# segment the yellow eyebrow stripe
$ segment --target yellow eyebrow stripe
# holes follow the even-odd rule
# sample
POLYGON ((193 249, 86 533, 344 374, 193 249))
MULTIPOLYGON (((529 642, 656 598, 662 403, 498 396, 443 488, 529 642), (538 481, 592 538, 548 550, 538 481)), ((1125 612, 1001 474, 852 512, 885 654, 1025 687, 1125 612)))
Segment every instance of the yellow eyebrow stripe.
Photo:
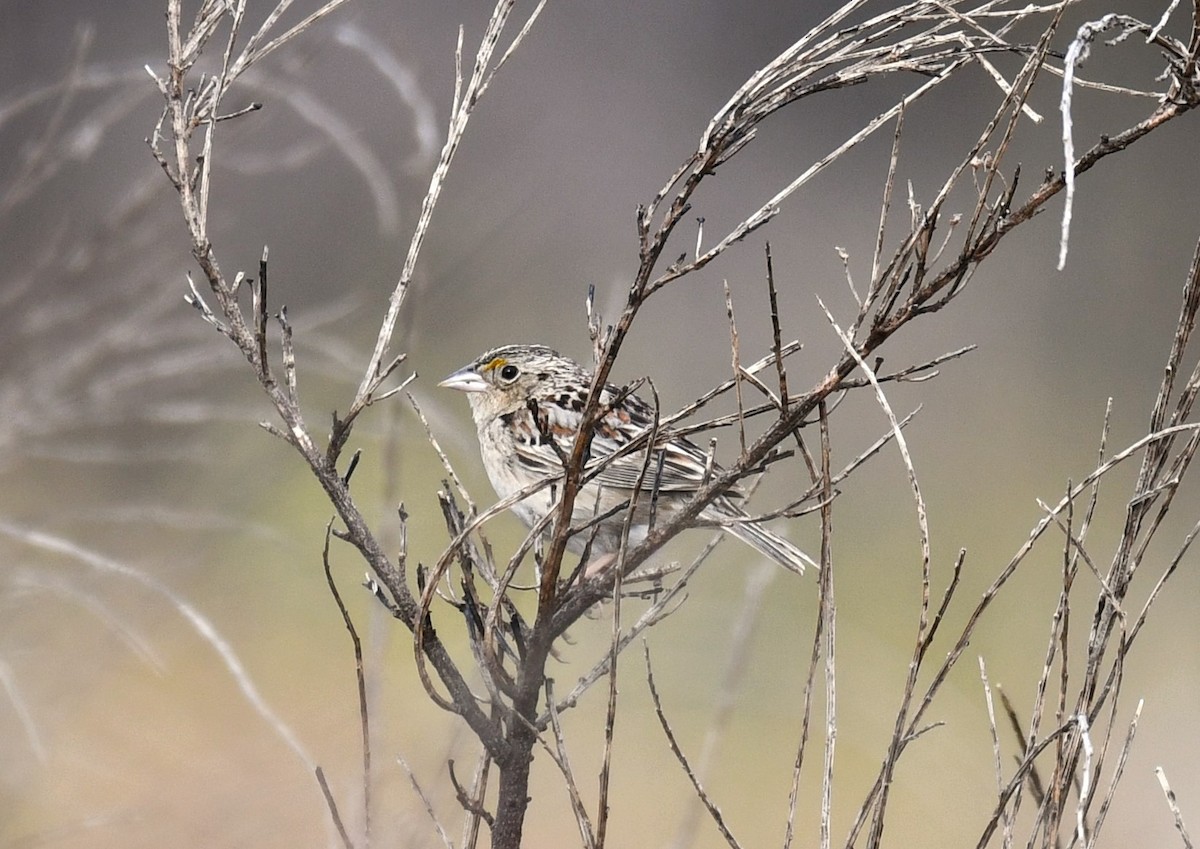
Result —
POLYGON ((492 360, 483 366, 483 371, 491 371, 504 365, 508 362, 506 358, 498 357, 492 360))

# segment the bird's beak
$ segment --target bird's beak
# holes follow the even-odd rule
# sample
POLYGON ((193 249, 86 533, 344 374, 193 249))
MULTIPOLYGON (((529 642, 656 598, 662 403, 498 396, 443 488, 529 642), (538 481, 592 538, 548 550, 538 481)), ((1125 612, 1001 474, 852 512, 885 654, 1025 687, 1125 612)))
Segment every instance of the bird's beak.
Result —
POLYGON ((439 382, 438 387, 449 388, 469 393, 487 391, 489 384, 473 368, 468 366, 455 372, 439 382))

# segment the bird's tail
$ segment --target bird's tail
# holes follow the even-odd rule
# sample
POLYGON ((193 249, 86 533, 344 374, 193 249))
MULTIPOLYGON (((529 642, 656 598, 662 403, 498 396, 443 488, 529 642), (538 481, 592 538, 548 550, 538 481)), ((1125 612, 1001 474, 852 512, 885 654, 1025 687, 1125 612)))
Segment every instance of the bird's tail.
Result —
POLYGON ((748 522, 734 522, 723 525, 724 529, 762 554, 777 562, 782 566, 798 574, 802 574, 807 566, 819 570, 819 564, 789 541, 759 524, 748 522))

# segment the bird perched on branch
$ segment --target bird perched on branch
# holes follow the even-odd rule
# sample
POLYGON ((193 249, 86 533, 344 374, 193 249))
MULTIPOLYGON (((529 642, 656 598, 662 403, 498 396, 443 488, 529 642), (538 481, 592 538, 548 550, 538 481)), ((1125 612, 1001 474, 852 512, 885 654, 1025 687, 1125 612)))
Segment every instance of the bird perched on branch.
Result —
MULTIPOLYGON (((509 345, 489 350, 438 384, 467 393, 478 434, 483 464, 496 493, 503 499, 541 482, 561 477, 574 446, 593 375, 579 364, 542 345, 509 345)), ((658 524, 671 519, 687 500, 709 479, 722 471, 695 443, 678 436, 657 442, 648 468, 645 462, 645 437, 654 424, 654 408, 630 392, 608 384, 600 397, 602 414, 594 429, 584 477, 573 506, 572 525, 584 529, 570 537, 568 547, 577 554, 589 549, 592 556, 613 554, 618 551, 628 505, 641 480, 630 529, 630 548, 646 537, 652 514, 658 524), (613 457, 640 437, 643 444, 613 457)), ((755 521, 735 504, 741 493, 732 490, 717 497, 698 514, 698 525, 718 526, 790 570, 800 573, 815 562, 790 542, 755 521)), ((530 528, 539 523, 554 506, 560 490, 549 483, 514 504, 511 508, 530 528)))

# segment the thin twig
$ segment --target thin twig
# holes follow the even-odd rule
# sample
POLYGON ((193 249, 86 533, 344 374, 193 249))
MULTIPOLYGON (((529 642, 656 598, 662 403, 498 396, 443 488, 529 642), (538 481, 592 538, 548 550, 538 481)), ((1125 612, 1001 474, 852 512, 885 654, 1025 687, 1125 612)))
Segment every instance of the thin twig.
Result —
POLYGON ((330 542, 333 524, 332 519, 326 527, 322 556, 325 575, 330 592, 335 601, 353 645, 362 746, 362 781, 364 828, 364 844, 369 847, 371 842, 371 823, 372 819, 371 790, 372 783, 369 714, 362 648, 361 642, 347 608, 333 579, 330 557, 330 542))
POLYGON ((354 849, 354 845, 349 836, 343 823, 335 801, 329 787, 322 768, 318 765, 313 772, 322 793, 344 849, 354 849))
MULTIPOLYGON (((748 670, 752 667, 750 652, 753 637, 760 621, 763 598, 770 585, 780 572, 775 564, 763 561, 746 576, 742 605, 733 621, 732 632, 727 640, 728 652, 717 690, 718 698, 714 713, 709 723, 695 769, 698 779, 703 782, 721 739, 731 720, 748 670)), ((684 814, 671 846, 682 849, 692 846, 699 821, 700 808, 693 803, 684 814)))
POLYGON ((413 770, 403 756, 398 754, 397 761, 408 777, 411 785, 421 802, 443 845, 447 849, 453 849, 453 844, 444 828, 437 817, 431 801, 420 785, 413 770))
POLYGON ((656 714, 672 751, 700 799, 709 813, 719 832, 729 846, 735 849, 741 849, 741 845, 735 838, 729 829, 719 809, 707 794, 680 747, 664 711, 654 679, 648 644, 643 643, 643 649, 646 666, 648 687, 655 707, 656 714))
POLYGON ((824 487, 821 515, 821 536, 820 605, 824 636, 826 729, 822 777, 820 836, 820 849, 829 849, 831 844, 832 802, 835 748, 837 732, 836 689, 836 609, 833 582, 832 543, 832 486, 830 466, 831 457, 829 423, 827 410, 823 402, 819 408, 821 440, 821 476, 824 487))
POLYGON ((572 770, 566 748, 566 742, 559 719, 559 715, 555 702, 553 679, 546 679, 546 708, 550 721, 550 728, 554 742, 553 749, 543 741, 545 747, 559 768, 564 778, 584 849, 596 849, 596 836, 572 770))
POLYGON ((1193 844, 1186 827, 1174 792, 1169 785, 1165 772, 1161 767, 1156 767, 1154 772, 1164 794, 1167 804, 1173 815, 1176 829, 1180 834, 1185 849, 1193 849, 1193 844))

